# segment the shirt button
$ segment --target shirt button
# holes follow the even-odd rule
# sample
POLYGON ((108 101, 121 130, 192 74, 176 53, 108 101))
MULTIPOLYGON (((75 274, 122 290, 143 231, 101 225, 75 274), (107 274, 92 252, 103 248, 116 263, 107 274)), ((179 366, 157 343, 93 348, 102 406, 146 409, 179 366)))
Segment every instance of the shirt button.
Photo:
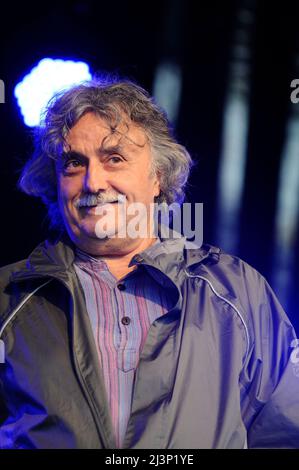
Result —
POLYGON ((131 323, 131 319, 129 317, 125 316, 121 319, 122 324, 125 325, 129 325, 131 323))
POLYGON ((120 284, 117 285, 118 289, 121 290, 121 291, 126 289, 126 288, 125 284, 120 283, 120 284))

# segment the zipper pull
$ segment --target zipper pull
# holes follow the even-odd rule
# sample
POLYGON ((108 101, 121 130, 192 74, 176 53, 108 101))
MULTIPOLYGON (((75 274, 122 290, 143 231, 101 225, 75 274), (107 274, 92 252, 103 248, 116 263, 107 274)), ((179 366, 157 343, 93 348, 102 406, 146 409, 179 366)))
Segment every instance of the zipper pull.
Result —
POLYGON ((0 339, 0 364, 3 363, 5 363, 5 345, 4 341, 0 339))

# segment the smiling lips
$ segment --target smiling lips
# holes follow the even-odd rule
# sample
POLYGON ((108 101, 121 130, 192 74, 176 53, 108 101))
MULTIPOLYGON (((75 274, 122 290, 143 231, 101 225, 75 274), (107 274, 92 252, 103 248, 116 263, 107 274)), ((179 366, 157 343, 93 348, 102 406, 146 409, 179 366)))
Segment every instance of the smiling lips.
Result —
POLYGON ((103 215, 102 212, 99 214, 95 211, 100 208, 104 208, 105 206, 109 207, 112 204, 116 204, 119 202, 117 201, 113 201, 109 202, 106 202, 100 203, 95 206, 81 206, 80 209, 84 209, 85 212, 89 214, 95 215, 103 215))

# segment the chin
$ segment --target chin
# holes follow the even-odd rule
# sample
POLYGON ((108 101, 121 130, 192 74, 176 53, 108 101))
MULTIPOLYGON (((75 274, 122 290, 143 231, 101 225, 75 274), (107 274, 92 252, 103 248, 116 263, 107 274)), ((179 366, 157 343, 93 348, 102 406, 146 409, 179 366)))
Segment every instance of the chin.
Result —
POLYGON ((104 242, 115 245, 122 241, 126 240, 126 226, 124 222, 116 231, 116 225, 115 220, 107 221, 107 218, 105 221, 104 227, 101 226, 100 221, 101 217, 97 216, 91 216, 83 219, 77 220, 67 224, 67 230, 71 239, 75 242, 79 242, 82 244, 88 244, 88 242, 93 244, 96 242, 104 242))
POLYGON ((109 240, 113 241, 118 239, 117 234, 113 225, 112 224, 110 230, 108 226, 104 231, 100 230, 97 229, 95 224, 85 224, 80 226, 80 231, 78 234, 78 238, 83 239, 90 239, 96 241, 105 241, 109 240))

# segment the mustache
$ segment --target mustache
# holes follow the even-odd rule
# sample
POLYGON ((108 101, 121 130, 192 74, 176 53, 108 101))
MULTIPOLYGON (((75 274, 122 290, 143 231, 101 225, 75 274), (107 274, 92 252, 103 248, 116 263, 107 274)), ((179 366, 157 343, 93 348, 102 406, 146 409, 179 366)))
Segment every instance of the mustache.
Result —
POLYGON ((107 195, 103 194, 99 195, 91 194, 87 194, 79 198, 74 204, 75 208, 88 207, 92 207, 97 206, 102 204, 115 202, 124 203, 126 199, 126 196, 122 194, 118 194, 114 195, 108 194, 107 195))

